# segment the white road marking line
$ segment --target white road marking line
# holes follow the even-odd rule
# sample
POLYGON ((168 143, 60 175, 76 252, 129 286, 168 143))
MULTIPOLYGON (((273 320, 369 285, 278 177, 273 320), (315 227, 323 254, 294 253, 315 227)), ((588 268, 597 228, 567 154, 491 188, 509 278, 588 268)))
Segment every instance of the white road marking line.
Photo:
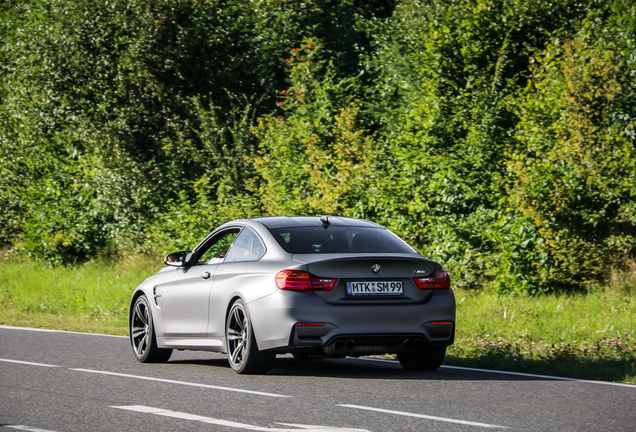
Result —
POLYGON ((344 404, 340 404, 336 406, 358 409, 377 412, 411 417, 459 424, 482 427, 487 428, 508 428, 504 426, 502 426, 482 423, 460 420, 434 416, 411 413, 376 408, 354 405, 344 404))
POLYGON ((32 432, 55 432, 53 431, 43 429, 27 426, 21 425, 2 425, 3 427, 32 432))
POLYGON ((250 394, 254 395, 271 397, 282 398, 291 398, 292 396, 283 395, 271 393, 248 390, 242 389, 210 385, 197 383, 180 381, 158 378, 141 376, 119 373, 86 369, 74 368, 68 370, 99 374, 144 380, 189 386, 196 387, 227 391, 250 394))
POLYGON ((25 331, 44 332, 67 333, 70 334, 87 335, 98 336, 118 338, 124 338, 128 339, 128 336, 112 335, 97 333, 91 333, 70 331, 51 329, 37 328, 33 328, 16 326, 0 325, 0 329, 23 330, 25 331))
MULTIPOLYGON (((268 427, 263 427, 251 425, 230 421, 180 412, 157 408, 137 405, 133 406, 110 406, 113 408, 137 412, 157 415, 185 420, 194 421, 198 421, 203 423, 247 430, 267 432, 298 432, 298 429, 280 429, 268 427)), ((293 425, 302 429, 318 432, 369 432, 365 430, 357 429, 338 428, 321 426, 293 425)))
MULTIPOLYGON (((615 386, 631 388, 636 388, 636 385, 632 384, 611 382, 588 380, 572 378, 542 375, 508 371, 491 370, 475 368, 452 366, 443 365, 439 368, 483 372, 496 374, 513 375, 536 378, 577 382, 615 386)), ((359 357, 361 358, 352 358, 350 359, 391 363, 396 364, 400 363, 396 360, 369 358, 359 357)))
POLYGON ((482 369, 472 368, 453 366, 440 366, 443 368, 460 370, 473 371, 501 374, 523 376, 537 378, 557 380, 568 381, 572 381, 584 383, 598 384, 616 386, 632 388, 636 388, 636 385, 631 384, 610 382, 589 380, 580 379, 563 377, 559 377, 543 375, 532 374, 517 372, 503 371, 482 369))
POLYGON ((368 430, 362 429, 343 428, 326 426, 312 425, 293 424, 285 423, 275 423, 285 426, 289 426, 312 431, 321 431, 336 432, 334 431, 341 432, 369 432, 368 430))
POLYGON ((18 360, 6 359, 0 359, 0 361, 5 362, 21 364, 36 366, 45 367, 60 367, 62 366, 47 364, 39 363, 23 361, 18 360))

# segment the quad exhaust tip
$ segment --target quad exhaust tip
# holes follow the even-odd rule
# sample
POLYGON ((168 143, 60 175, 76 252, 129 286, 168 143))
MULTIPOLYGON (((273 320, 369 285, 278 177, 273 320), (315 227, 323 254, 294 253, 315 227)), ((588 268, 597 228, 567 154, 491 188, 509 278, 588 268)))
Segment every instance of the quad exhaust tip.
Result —
POLYGON ((324 348, 326 353, 336 354, 361 353, 388 350, 383 352, 396 352, 396 348, 400 352, 412 352, 420 348, 424 345, 424 339, 417 337, 405 337, 402 339, 398 339, 393 342, 394 343, 374 345, 359 344, 355 339, 338 339, 332 342, 324 348))

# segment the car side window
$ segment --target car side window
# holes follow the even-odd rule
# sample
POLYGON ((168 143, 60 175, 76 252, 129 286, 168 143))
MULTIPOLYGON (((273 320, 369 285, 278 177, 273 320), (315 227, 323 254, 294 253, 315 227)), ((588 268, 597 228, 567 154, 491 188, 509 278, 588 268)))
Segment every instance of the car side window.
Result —
POLYGON ((230 247, 236 238, 239 232, 239 229, 232 229, 219 234, 221 235, 210 240, 210 244, 205 246, 207 247, 200 256, 198 260, 198 264, 206 263, 215 258, 219 258, 221 262, 226 256, 230 247))
POLYGON ((265 245, 257 234, 250 229, 246 228, 241 231, 241 232, 236 239, 226 257, 224 262, 257 261, 263 256, 266 250, 265 245))

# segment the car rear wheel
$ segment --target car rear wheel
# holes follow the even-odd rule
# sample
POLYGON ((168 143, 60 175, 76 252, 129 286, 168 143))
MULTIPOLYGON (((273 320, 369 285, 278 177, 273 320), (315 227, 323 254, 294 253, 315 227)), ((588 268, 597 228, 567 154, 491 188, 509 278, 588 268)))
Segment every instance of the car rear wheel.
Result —
POLYGON ((160 363, 167 362, 172 353, 172 349, 168 349, 158 348, 154 331, 154 326, 148 300, 143 294, 137 298, 134 304, 132 312, 130 316, 129 329, 130 339, 134 354, 138 361, 146 363, 160 363))
POLYGON ((230 365, 235 372, 242 374, 267 373, 271 368, 275 360, 276 354, 272 352, 263 351, 259 351, 254 335, 253 330, 246 306, 240 298, 232 306, 227 318, 226 327, 226 336, 227 354, 230 365))
POLYGON ((446 347, 423 347, 411 353, 398 353, 398 359, 403 368, 407 370, 437 370, 441 365, 445 357, 446 347))

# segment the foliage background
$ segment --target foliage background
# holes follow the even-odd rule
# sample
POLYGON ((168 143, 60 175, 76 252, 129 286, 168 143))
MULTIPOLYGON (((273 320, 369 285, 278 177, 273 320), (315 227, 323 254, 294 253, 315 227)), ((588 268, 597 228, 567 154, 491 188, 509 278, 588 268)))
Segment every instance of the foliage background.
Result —
POLYGON ((333 214, 374 219, 403 237, 425 255, 444 264, 458 287, 528 292, 593 290, 633 264, 636 220, 636 6, 632 1, 454 0, 355 1, 351 0, 108 0, 7 0, 0 7, 0 241, 12 254, 55 265, 81 262, 97 257, 189 249, 216 224, 235 218, 274 214, 333 214))

